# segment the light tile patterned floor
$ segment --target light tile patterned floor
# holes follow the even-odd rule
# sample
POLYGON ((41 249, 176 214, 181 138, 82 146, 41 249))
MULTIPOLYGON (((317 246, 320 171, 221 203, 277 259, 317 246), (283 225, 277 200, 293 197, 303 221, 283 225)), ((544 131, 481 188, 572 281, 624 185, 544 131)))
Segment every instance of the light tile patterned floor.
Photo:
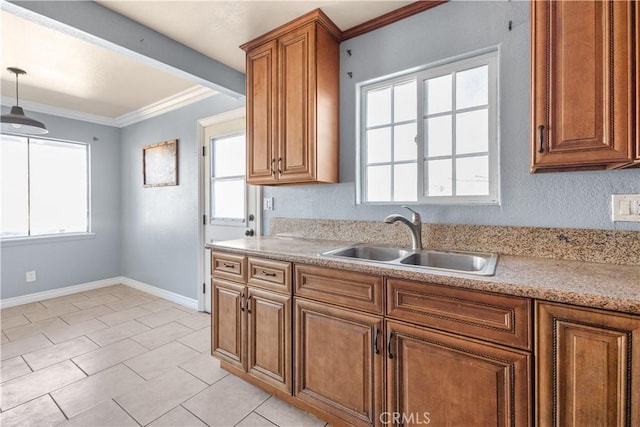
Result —
POLYGON ((210 356, 210 319, 207 315, 123 285, 117 285, 1 310, 0 381, 0 425, 4 427, 15 426, 169 426, 326 426, 324 421, 297 409, 221 369, 217 360, 210 356))

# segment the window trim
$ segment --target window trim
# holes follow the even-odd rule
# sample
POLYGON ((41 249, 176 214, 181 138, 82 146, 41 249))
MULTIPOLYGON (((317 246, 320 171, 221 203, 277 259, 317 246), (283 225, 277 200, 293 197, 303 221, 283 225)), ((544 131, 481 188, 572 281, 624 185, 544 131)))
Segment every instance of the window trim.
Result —
MULTIPOLYGON (((498 45, 488 48, 439 61, 417 68, 356 84, 356 205, 396 205, 400 204, 417 205, 501 205, 500 180, 500 65, 500 51, 498 45), (489 123, 488 159, 489 163, 489 194, 485 196, 425 196, 425 180, 426 166, 424 133, 425 129, 424 92, 424 80, 475 67, 481 65, 489 65, 488 91, 489 123), (417 168, 417 201, 367 201, 366 156, 366 130, 367 92, 407 82, 416 80, 417 100, 416 122, 417 130, 417 168)), ((453 163, 455 158, 466 157, 454 154, 450 157, 453 163)))
MULTIPOLYGON (((91 153, 92 147, 90 143, 43 136, 31 136, 18 133, 6 132, 1 132, 0 137, 4 135, 26 139, 28 144, 31 144, 30 140, 43 140, 66 144, 81 145, 86 147, 87 201, 87 227, 86 231, 81 231, 45 234, 2 237, 0 234, 0 245, 3 247, 17 246, 29 244, 49 243, 87 239, 91 239, 96 238, 92 228, 92 179, 91 153)), ((28 223, 29 228, 28 232, 31 233, 31 226, 29 218, 28 223)), ((31 215, 29 206, 28 218, 31 215)), ((26 166, 30 171, 30 163, 26 166)), ((28 192, 31 192, 30 186, 28 186, 28 192)))

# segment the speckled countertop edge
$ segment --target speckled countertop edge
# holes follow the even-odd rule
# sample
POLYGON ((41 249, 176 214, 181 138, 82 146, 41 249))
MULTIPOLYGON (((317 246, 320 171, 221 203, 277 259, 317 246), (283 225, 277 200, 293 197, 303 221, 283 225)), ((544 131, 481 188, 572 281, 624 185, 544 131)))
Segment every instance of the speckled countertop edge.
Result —
POLYGON ((232 253, 237 253, 277 260, 335 268, 391 277, 511 295, 630 313, 640 314, 640 267, 504 255, 500 255, 494 277, 425 270, 418 267, 390 266, 376 263, 327 257, 319 254, 349 244, 341 241, 290 238, 277 236, 234 240, 207 244, 206 248, 232 253))

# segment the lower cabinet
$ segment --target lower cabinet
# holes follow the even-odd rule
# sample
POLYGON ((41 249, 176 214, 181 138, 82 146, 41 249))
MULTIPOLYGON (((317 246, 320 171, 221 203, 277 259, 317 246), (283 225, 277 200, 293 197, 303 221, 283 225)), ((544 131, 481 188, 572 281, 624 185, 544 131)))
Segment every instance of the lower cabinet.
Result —
POLYGON ((393 425, 476 426, 530 426, 530 353, 459 336, 394 321, 386 321, 387 341, 386 348, 387 408, 382 421, 393 425))
POLYGON ((289 296, 228 281, 213 278, 212 328, 215 332, 212 336, 212 354, 240 370, 266 383, 291 395, 292 388, 291 361, 291 297, 289 296))
POLYGON ((329 413, 352 425, 359 426, 380 425, 384 397, 383 390, 384 363, 382 317, 317 302, 297 298, 295 302, 295 328, 296 332, 295 361, 296 372, 295 397, 321 410, 329 413))
POLYGON ((536 377, 537 387, 536 406, 538 426, 599 426, 640 426, 640 324, 640 317, 552 303, 536 302, 537 331, 536 336, 536 377))

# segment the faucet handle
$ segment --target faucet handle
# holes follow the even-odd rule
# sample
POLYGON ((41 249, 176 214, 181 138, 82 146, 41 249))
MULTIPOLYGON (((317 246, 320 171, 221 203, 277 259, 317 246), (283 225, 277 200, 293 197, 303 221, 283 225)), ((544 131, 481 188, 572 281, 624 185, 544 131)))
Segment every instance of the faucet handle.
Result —
POLYGON ((412 212, 412 221, 415 223, 421 222, 421 218, 420 214, 409 207, 405 205, 400 206, 412 212))

